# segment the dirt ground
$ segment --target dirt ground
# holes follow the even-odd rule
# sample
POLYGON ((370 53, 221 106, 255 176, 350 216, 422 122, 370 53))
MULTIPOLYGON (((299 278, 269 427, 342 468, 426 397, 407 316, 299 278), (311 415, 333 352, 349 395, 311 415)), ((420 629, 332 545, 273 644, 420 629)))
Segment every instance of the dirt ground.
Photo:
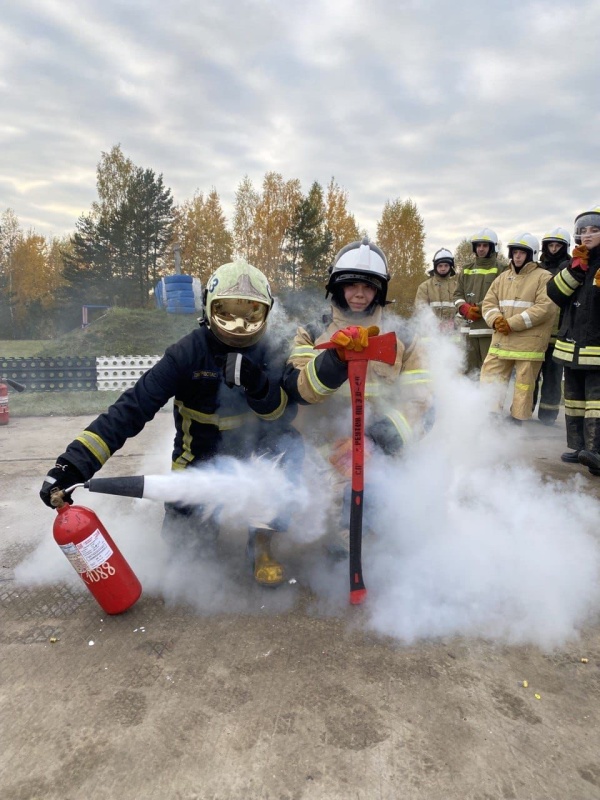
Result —
MULTIPOLYGON (((600 798, 600 626, 590 626, 573 649, 544 653, 532 646, 510 647, 464 638, 423 642, 410 646, 363 631, 359 609, 351 608, 324 618, 310 612, 311 598, 299 575, 294 602, 283 612, 258 614, 261 591, 244 572, 252 613, 202 615, 147 593, 124 616, 106 617, 89 594, 65 583, 34 589, 15 585, 12 569, 46 537, 51 537, 52 512, 41 504, 36 493, 50 461, 89 420, 63 417, 16 419, 0 431, 0 613, 2 624, 0 635, 0 797, 4 800, 78 800, 82 798, 134 800, 257 798, 272 800, 376 799, 479 800, 600 798)), ((539 469, 557 479, 578 470, 557 460, 564 447, 563 423, 549 429, 531 422, 522 431, 539 469)), ((156 449, 172 423, 163 413, 103 469, 103 474, 139 474, 142 453, 156 449)), ((588 481, 588 490, 600 498, 600 481, 588 481)))

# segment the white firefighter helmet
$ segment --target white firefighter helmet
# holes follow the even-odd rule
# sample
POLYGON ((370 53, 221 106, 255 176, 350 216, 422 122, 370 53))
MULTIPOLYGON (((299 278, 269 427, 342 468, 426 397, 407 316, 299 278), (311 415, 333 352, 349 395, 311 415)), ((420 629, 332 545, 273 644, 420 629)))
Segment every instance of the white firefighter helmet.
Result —
POLYGON ((528 255, 526 263, 530 261, 535 261, 537 257, 539 249, 539 243, 537 238, 531 234, 526 232, 523 232, 518 234, 510 240, 507 246, 508 248, 509 258, 512 258, 512 253, 514 249, 520 249, 526 251, 528 255))
POLYGON ((489 256, 496 252, 498 241, 497 234, 492 229, 484 228, 471 236, 470 241, 472 245, 473 252, 476 253, 476 245, 480 243, 490 244, 489 256))
POLYGON ((445 263, 449 264, 454 269, 454 257, 452 253, 448 249, 444 248, 440 248, 434 255, 432 260, 434 268, 440 263, 445 263))
POLYGON ((261 271, 242 259, 220 266, 208 280, 205 297, 205 317, 206 323, 214 335, 226 345, 238 348, 248 347, 256 343, 265 332, 267 317, 273 304, 273 299, 268 281, 261 271))
POLYGON ((542 238, 542 247, 545 243, 556 242, 554 243, 565 244, 569 249, 571 242, 571 237, 568 231, 564 228, 560 227, 556 227, 547 233, 542 238))
POLYGON ((574 238, 576 244, 581 244, 581 232, 585 227, 592 226, 600 227, 600 205, 597 206, 588 211, 587 211, 581 213, 575 218, 574 227, 575 225, 574 238))
POLYGON ((385 305, 388 285, 390 277, 386 255, 378 246, 370 242, 368 237, 364 237, 361 241, 352 242, 341 249, 337 254, 332 265, 329 269, 329 278, 326 288, 326 297, 330 292, 335 303, 345 311, 348 307, 344 297, 342 288, 344 284, 359 283, 365 283, 375 288, 376 292, 374 301, 364 313, 371 313, 375 305, 385 305))

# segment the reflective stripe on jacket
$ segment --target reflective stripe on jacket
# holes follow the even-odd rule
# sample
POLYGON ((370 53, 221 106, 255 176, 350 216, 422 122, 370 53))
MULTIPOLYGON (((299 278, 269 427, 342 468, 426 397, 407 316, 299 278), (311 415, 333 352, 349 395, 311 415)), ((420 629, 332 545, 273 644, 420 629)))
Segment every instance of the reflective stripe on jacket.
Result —
MULTIPOLYGON (((318 418, 307 410, 302 416, 306 422, 302 431, 314 438, 322 435, 331 438, 332 425, 328 421, 350 410, 350 399, 347 381, 347 364, 339 359, 333 350, 315 350, 313 345, 327 342, 337 330, 357 324, 356 318, 346 317, 335 305, 332 309, 332 318, 325 329, 316 333, 302 327, 298 329, 284 375, 283 385, 290 398, 304 405, 319 404, 329 397, 327 418, 321 413, 321 422, 326 419, 327 423, 320 428, 318 418)), ((405 341, 399 336, 397 355, 394 366, 372 361, 367 368, 366 410, 371 419, 388 418, 405 443, 412 438, 422 435, 426 421, 425 416, 431 405, 431 389, 430 378, 418 340, 414 336, 405 341)), ((382 324, 382 311, 379 306, 372 315, 359 321, 365 327, 382 324)), ((342 430, 335 435, 344 435, 342 430)))
POLYGON ((572 270, 570 262, 548 283, 547 292, 554 302, 562 308, 562 321, 553 355, 554 359, 576 369, 600 369, 600 286, 595 285, 595 279, 600 267, 600 246, 590 251, 588 271, 572 270))
MULTIPOLYGON (((481 306, 489 288, 495 279, 507 268, 503 264, 498 264, 496 254, 486 258, 476 258, 475 261, 465 266, 458 276, 457 286, 454 295, 454 302, 457 313, 463 303, 475 304, 481 306)), ((461 331, 473 335, 492 335, 491 331, 483 318, 482 319, 470 322, 463 318, 461 331)))
POLYGON ((558 310, 546 293, 546 285, 551 276, 549 272, 541 268, 537 262, 529 262, 517 273, 512 265, 495 279, 487 293, 482 305, 482 313, 487 324, 492 328, 496 319, 504 316, 512 331, 505 335, 494 331, 489 353, 505 359, 543 361, 558 310))
POLYGON ((130 438, 138 434, 170 398, 174 398, 175 439, 172 460, 174 468, 183 468, 196 460, 206 460, 222 452, 234 455, 249 455, 264 426, 280 420, 283 426, 293 418, 296 406, 288 407, 288 398, 281 386, 283 359, 280 345, 270 341, 268 332, 257 344, 243 350, 244 355, 267 372, 270 381, 267 395, 259 400, 250 398, 242 387, 227 387, 223 380, 223 368, 226 355, 236 349, 222 345, 206 327, 200 327, 168 348, 161 360, 143 375, 132 388, 125 391, 109 409, 94 420, 68 447, 63 456, 80 470, 87 480, 130 438))
POLYGON ((444 277, 435 274, 419 285, 415 299, 415 306, 424 305, 428 305, 439 320, 444 321, 453 321, 457 312, 454 303, 454 293, 457 287, 458 279, 456 275, 444 277))

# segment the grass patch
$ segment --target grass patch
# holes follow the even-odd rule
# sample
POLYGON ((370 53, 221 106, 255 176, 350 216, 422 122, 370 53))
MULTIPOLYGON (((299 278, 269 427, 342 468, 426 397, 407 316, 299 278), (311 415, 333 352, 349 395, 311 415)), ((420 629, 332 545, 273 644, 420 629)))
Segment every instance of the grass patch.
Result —
MULTIPOLYGON (((62 416, 97 415, 103 412, 118 399, 122 392, 121 390, 101 391, 61 392, 26 392, 19 393, 9 390, 9 403, 10 415, 14 417, 45 416, 62 416)), ((167 411, 172 411, 172 401, 169 401, 162 410, 167 411)))
POLYGON ((44 340, 0 340, 0 357, 4 358, 31 357, 36 356, 44 347, 48 345, 48 342, 44 340))
POLYGON ((104 412, 120 395, 121 391, 115 391, 55 392, 26 392, 18 393, 11 391, 9 397, 9 403, 10 415, 15 417, 42 416, 71 416, 97 414, 104 412))
POLYGON ((67 356, 75 354, 88 357, 119 355, 162 355, 168 346, 196 328, 198 324, 196 315, 176 315, 158 310, 112 308, 104 315, 85 329, 77 329, 54 340, 44 342, 42 350, 37 354, 41 356, 67 356))
POLYGON ((32 392, 10 393, 9 404, 11 417, 74 417, 84 414, 100 414, 108 408, 122 392, 115 391, 113 392, 32 392))
POLYGON ((77 328, 53 340, 0 340, 0 358, 17 357, 44 357, 73 356, 90 357, 120 355, 162 355, 167 347, 198 327, 197 314, 178 315, 152 309, 136 309, 112 308, 85 329, 77 328))

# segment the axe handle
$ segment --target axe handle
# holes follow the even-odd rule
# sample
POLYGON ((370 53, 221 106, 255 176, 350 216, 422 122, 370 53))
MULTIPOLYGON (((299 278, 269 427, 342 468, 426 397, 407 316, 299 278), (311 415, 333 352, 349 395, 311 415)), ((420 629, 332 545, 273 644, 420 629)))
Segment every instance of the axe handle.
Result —
POLYGON ((355 360, 348 363, 348 372, 352 403, 352 471, 349 539, 350 604, 360 604, 365 600, 367 592, 362 575, 362 536, 364 481, 364 400, 367 366, 368 362, 364 360, 355 360))

